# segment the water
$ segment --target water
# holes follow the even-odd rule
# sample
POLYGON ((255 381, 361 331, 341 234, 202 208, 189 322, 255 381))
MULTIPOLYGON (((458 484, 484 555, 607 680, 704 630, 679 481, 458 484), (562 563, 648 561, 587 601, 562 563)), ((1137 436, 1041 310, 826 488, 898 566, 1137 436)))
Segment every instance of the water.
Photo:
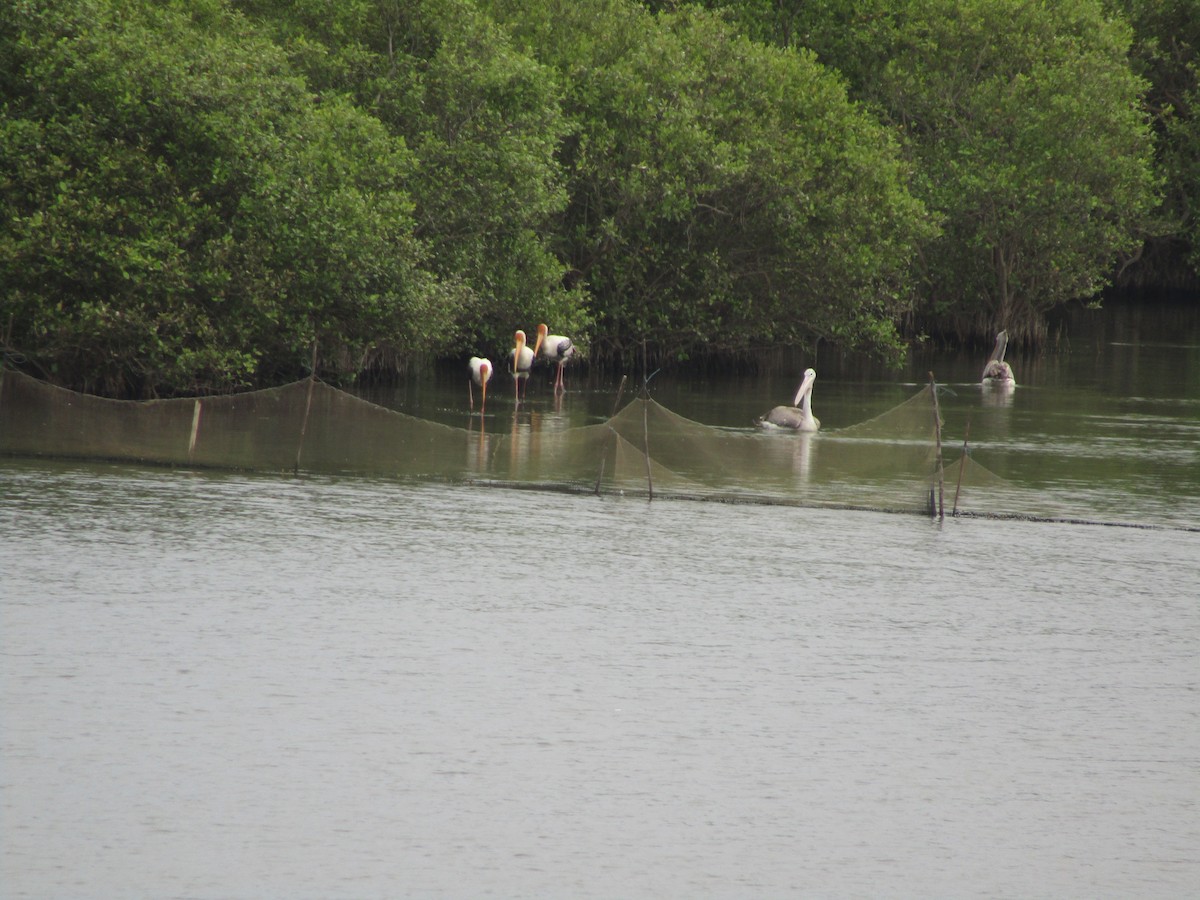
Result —
MULTIPOLYGON (((978 381, 989 350, 952 352, 929 350, 914 354, 900 373, 828 351, 813 358, 774 359, 759 375, 704 375, 649 374, 650 395, 670 410, 707 425, 753 433, 755 419, 777 404, 790 403, 804 367, 815 363, 818 373, 812 407, 822 422, 822 432, 811 442, 822 461, 838 453, 837 432, 879 416, 912 397, 933 375, 938 383, 946 461, 954 462, 966 447, 971 459, 1006 482, 996 498, 989 496, 983 512, 1179 528, 1200 528, 1200 304, 1185 307, 1127 306, 1074 312, 1069 334, 1055 349, 1038 354, 1009 353, 1019 386, 1010 391, 985 390, 978 381)), ((512 381, 502 372, 494 379, 484 422, 487 433, 518 436, 601 422, 641 387, 641 373, 568 374, 568 395, 554 399, 549 387, 549 372, 534 378, 525 402, 518 410, 512 398, 512 381)), ((449 425, 477 428, 480 417, 468 411, 464 368, 423 374, 396 387, 368 386, 358 392, 376 403, 449 425)), ((947 485, 947 509, 953 506, 954 485, 947 485)))
MULTIPOLYGON (((970 382, 973 360, 936 359, 938 378, 951 386, 946 420, 966 422, 979 457, 1029 489, 1044 485, 1077 507, 1145 527, 955 518, 569 495, 353 478, 263 476, 37 460, 0 459, 0 894, 11 898, 716 897, 1186 897, 1200 884, 1199 534, 1195 530, 1197 352, 1190 339, 1121 351, 1112 334, 1085 352, 1015 363, 1021 385, 1008 403, 991 405, 970 382)), ((787 391, 787 375, 734 382, 654 379, 663 402, 702 421, 728 425, 787 391)), ((813 403, 830 428, 860 420, 909 394, 926 360, 898 379, 843 372, 826 359, 813 403)), ((610 412, 613 386, 570 383, 559 410, 535 395, 529 406, 547 422, 610 412)), ((462 415, 457 378, 391 398, 456 422, 462 415)), ((512 416, 497 396, 495 422, 512 416)))
POLYGON ((867 896, 1186 896, 1200 879, 1200 731, 1196 699, 1200 539, 1192 532, 950 519, 940 527, 914 516, 585 497, 336 479, 287 479, 9 462, 4 471, 2 648, 3 804, 0 876, 6 897, 867 896))

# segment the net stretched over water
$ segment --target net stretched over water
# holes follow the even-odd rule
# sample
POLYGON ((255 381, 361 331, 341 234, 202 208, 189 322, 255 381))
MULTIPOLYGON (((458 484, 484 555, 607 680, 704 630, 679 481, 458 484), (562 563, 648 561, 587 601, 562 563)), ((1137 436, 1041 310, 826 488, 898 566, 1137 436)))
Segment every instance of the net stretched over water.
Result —
POLYGON ((632 398, 609 419, 580 427, 538 426, 514 416, 511 425, 492 430, 477 420, 468 428, 457 428, 384 408, 315 380, 236 395, 134 402, 110 400, 64 390, 13 371, 0 372, 0 452, 8 455, 130 461, 176 466, 209 467, 272 472, 340 473, 669 497, 928 512, 943 497, 944 509, 987 509, 986 490, 1001 480, 968 459, 946 466, 941 457, 936 393, 929 385, 883 415, 852 427, 813 434, 712 427, 681 417, 645 395, 632 398))

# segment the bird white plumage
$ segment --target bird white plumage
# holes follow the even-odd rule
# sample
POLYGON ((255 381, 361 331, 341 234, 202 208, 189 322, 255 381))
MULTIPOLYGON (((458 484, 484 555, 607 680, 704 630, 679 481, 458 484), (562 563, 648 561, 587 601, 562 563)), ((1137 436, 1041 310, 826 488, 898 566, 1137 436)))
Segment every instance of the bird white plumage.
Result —
POLYGON ((473 411, 473 385, 479 387, 481 391, 481 415, 485 412, 487 384, 492 375, 493 369, 490 360, 473 355, 468 362, 469 378, 469 395, 470 407, 473 411))
POLYGON ((514 382, 514 397, 519 402, 524 392, 535 358, 535 351, 528 346, 525 331, 517 330, 514 336, 515 345, 509 356, 514 382))
POLYGON ((759 425, 765 427, 787 428, 803 432, 817 432, 820 427, 820 421, 811 412, 811 395, 816 376, 815 369, 807 368, 794 398, 792 406, 776 406, 757 421, 759 425))
POLYGON ((571 339, 562 335, 552 335, 548 333, 548 326, 544 324, 539 324, 535 350, 541 358, 557 366, 555 381, 555 393, 565 392, 564 375, 564 367, 568 361, 574 357, 577 351, 571 339))

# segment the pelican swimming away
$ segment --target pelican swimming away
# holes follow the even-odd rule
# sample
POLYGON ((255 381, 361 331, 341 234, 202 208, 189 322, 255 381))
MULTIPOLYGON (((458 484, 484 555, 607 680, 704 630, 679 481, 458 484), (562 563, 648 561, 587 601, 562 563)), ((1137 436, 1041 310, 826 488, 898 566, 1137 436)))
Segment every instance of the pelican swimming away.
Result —
POLYGON ((468 381, 470 406, 473 411, 473 385, 480 387, 481 393, 481 416, 485 411, 487 384, 491 377, 493 369, 489 359, 472 356, 468 363, 470 377, 468 381))
POLYGON ((517 330, 514 335, 515 347, 509 354, 514 382, 515 399, 519 403, 521 397, 524 392, 523 384, 527 385, 528 380, 535 356, 535 351, 527 345, 525 331, 517 330))
POLYGON ((1010 365, 1004 361, 1008 338, 1006 330, 1002 330, 997 334, 994 349, 982 373, 981 382, 984 386, 1005 387, 1015 387, 1015 379, 1010 365))
POLYGON ((790 428, 802 432, 817 432, 820 427, 820 422, 811 412, 811 395, 816 376, 815 370, 809 367, 804 373, 803 378, 795 395, 792 406, 776 406, 765 416, 758 420, 759 425, 765 427, 790 428))
POLYGON ((570 338, 560 335, 548 335, 548 327, 544 324, 539 324, 537 341, 535 345, 535 352, 539 354, 542 359, 557 365, 554 393, 565 392, 564 380, 564 366, 576 354, 576 350, 570 338))

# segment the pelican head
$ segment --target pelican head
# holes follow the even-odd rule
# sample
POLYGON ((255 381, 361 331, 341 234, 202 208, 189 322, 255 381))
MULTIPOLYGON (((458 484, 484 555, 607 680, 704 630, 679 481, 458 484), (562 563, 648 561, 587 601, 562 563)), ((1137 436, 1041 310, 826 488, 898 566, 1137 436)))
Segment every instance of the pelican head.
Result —
POLYGON ((806 369, 803 375, 802 380, 794 397, 793 406, 799 407, 805 398, 811 395, 812 388, 816 377, 815 369, 811 368, 806 369))

